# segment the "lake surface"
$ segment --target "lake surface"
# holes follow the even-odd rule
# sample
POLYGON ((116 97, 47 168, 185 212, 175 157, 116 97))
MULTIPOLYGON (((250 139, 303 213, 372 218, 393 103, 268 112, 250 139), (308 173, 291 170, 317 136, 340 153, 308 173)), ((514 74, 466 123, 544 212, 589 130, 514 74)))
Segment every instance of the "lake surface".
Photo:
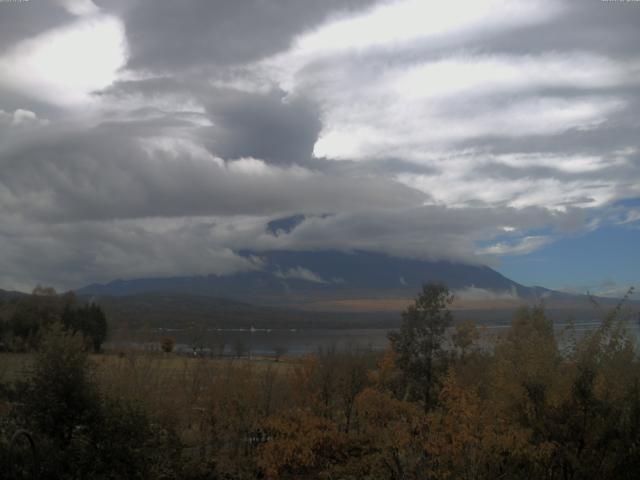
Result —
MULTIPOLYGON (((106 345, 116 348, 124 346, 135 346, 149 350, 158 350, 161 338, 170 336, 176 340, 176 352, 193 354, 194 350, 206 354, 210 353, 230 355, 272 355, 276 353, 290 355, 302 355, 316 352, 320 349, 334 348, 338 350, 351 349, 363 349, 384 350, 388 343, 387 335, 390 329, 386 328, 370 328, 366 329, 213 329, 199 330, 177 329, 158 329, 150 332, 134 341, 113 341, 106 345)), ((507 329, 510 325, 502 323, 479 326, 483 331, 484 343, 488 344, 507 329)), ((574 323, 575 335, 579 337, 599 326, 600 322, 595 320, 574 323)), ((639 338, 640 330, 637 321, 629 321, 627 325, 628 331, 639 338)), ((562 344, 563 332, 567 329, 568 323, 555 323, 555 330, 562 344)))

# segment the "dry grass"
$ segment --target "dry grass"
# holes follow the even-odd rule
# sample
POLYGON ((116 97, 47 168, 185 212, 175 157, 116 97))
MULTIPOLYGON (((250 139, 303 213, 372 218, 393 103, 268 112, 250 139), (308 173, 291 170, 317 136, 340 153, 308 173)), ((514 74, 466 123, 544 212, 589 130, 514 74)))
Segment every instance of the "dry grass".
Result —
MULTIPOLYGON (((289 394, 289 374, 302 359, 285 359, 277 362, 269 358, 236 359, 228 358, 196 358, 171 354, 129 352, 117 354, 91 355, 96 380, 103 392, 114 397, 130 400, 155 416, 170 419, 175 425, 183 442, 187 445, 207 445, 214 441, 211 437, 213 424, 228 422, 230 418, 241 419, 242 425, 227 425, 228 429, 243 431, 250 429, 260 416, 268 415, 276 406, 281 405, 289 394)), ((0 383, 10 383, 27 377, 35 354, 17 354, 1 353, 0 358, 0 383)))
POLYGON ((399 298, 355 298, 353 299, 342 299, 315 301, 304 305, 304 308, 311 310, 328 311, 370 312, 398 312, 403 310, 411 303, 411 299, 399 298))
MULTIPOLYGON (((221 358, 196 358, 171 354, 163 354, 132 352, 108 354, 91 355, 91 359, 98 369, 98 373, 108 375, 110 371, 121 369, 123 364, 131 364, 132 362, 149 370, 160 372, 174 378, 179 372, 182 376, 185 372, 192 372, 202 368, 217 369, 230 365, 238 366, 249 365, 257 370, 273 368, 283 371, 290 369, 299 362, 299 359, 282 357, 277 363, 272 357, 234 358, 229 357, 221 358)), ((25 378, 34 360, 34 353, 6 353, 0 353, 0 383, 8 383, 25 378)))
MULTIPOLYGON (((407 298, 354 298, 350 299, 325 300, 308 303, 304 305, 305 309, 324 311, 377 312, 400 312, 407 308, 413 301, 413 299, 407 298)), ((497 309, 513 309, 527 302, 520 299, 482 299, 474 300, 470 299, 456 298, 454 302, 451 306, 451 310, 485 310, 489 311, 497 309)))

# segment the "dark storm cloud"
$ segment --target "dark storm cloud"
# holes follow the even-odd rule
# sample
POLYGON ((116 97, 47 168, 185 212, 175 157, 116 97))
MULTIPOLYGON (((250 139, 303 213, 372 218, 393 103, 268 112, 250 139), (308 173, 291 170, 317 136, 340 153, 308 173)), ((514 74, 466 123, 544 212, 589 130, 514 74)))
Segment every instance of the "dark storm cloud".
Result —
POLYGON ((0 257, 0 284, 28 290, 38 281, 64 288, 75 288, 90 281, 107 281, 117 278, 127 278, 157 276, 171 276, 179 272, 192 275, 221 274, 261 268, 260 260, 239 256, 231 249, 216 244, 208 229, 200 225, 184 225, 159 228, 128 221, 101 222, 43 223, 26 223, 14 217, 3 215, 3 221, 0 225, 0 248, 4 254, 0 257))
POLYGON ((30 111, 37 112, 39 116, 49 119, 64 117, 70 115, 65 110, 55 105, 12 91, 4 91, 0 86, 0 109, 7 111, 14 111, 20 109, 25 109, 30 111))
MULTIPOLYGON (((491 260, 476 253, 475 242, 494 238, 498 234, 512 236, 517 246, 522 230, 546 228, 551 235, 578 231, 586 219, 584 210, 568 208, 565 212, 551 212, 543 208, 530 207, 519 209, 504 207, 477 207, 461 209, 451 209, 444 206, 426 205, 400 209, 379 209, 319 216, 310 216, 298 221, 292 228, 280 231, 275 236, 271 228, 262 229, 258 227, 248 231, 239 230, 228 236, 221 233, 220 238, 224 243, 257 250, 320 250, 335 249, 345 251, 363 250, 381 252, 399 256, 435 260, 446 259, 470 263, 484 263, 491 260), (504 227, 508 224, 511 234, 505 233, 504 227)), ((537 238, 551 240, 550 235, 537 238)))
POLYGON ((152 217, 176 217, 202 215, 257 215, 354 210, 377 205, 382 208, 395 208, 413 205, 423 199, 424 195, 398 183, 378 178, 343 178, 296 167, 274 167, 255 159, 227 161, 215 158, 187 138, 163 142, 161 134, 172 135, 165 127, 175 127, 177 123, 164 120, 153 123, 143 122, 110 123, 87 130, 42 135, 40 140, 32 139, 26 144, 19 144, 0 151, 0 163, 3 173, 0 179, 0 197, 3 211, 40 220, 63 221, 152 217))
POLYGON ((518 30, 517 34, 503 34, 491 35, 476 44, 476 49, 483 51, 521 53, 528 54, 549 51, 589 51, 610 56, 614 51, 616 57, 635 57, 637 53, 638 29, 640 22, 640 9, 635 2, 616 2, 602 1, 566 0, 561 3, 565 8, 564 13, 542 25, 526 26, 518 30))
POLYGON ((620 89, 615 93, 624 98, 624 107, 618 110, 595 128, 583 129, 572 129, 554 134, 538 136, 509 137, 501 135, 497 132, 491 136, 460 141, 457 145, 460 149, 476 147, 484 151, 497 154, 515 152, 527 153, 538 152, 542 153, 577 154, 607 154, 626 147, 640 147, 640 138, 638 134, 640 127, 640 120, 637 113, 640 109, 640 89, 620 89))
POLYGON ((207 87, 207 82, 200 79, 196 76, 183 75, 181 71, 174 75, 168 75, 132 80, 118 80, 112 85, 100 91, 94 92, 97 97, 104 97, 108 100, 115 99, 126 101, 127 99, 139 97, 148 98, 160 97, 164 95, 175 95, 182 94, 191 97, 197 97, 210 94, 211 89, 207 87))
POLYGON ((286 99, 283 92, 274 91, 267 94, 253 94, 228 90, 214 92, 208 110, 214 125, 220 125, 215 130, 213 137, 213 151, 225 158, 237 158, 247 156, 259 158, 275 163, 290 162, 302 163, 311 158, 313 147, 321 128, 321 124, 318 113, 312 104, 301 99, 286 99))
MULTIPOLYGON (((248 92, 226 87, 212 87, 191 77, 173 78, 164 77, 137 81, 120 82, 99 94, 104 97, 125 100, 131 96, 150 99, 165 95, 179 99, 186 98, 204 106, 205 113, 213 125, 209 128, 202 128, 199 132, 201 141, 216 155, 226 158, 255 157, 271 163, 290 163, 309 164, 313 151, 313 147, 321 128, 320 115, 315 105, 301 96, 287 96, 283 91, 275 89, 263 92, 248 92)), ((180 108, 179 100, 174 108, 180 108)))
POLYGON ((161 0, 142 0, 122 1, 101 0, 96 2, 100 7, 118 14, 124 20, 131 51, 130 68, 162 71, 215 64, 220 65, 242 64, 273 54, 288 47, 293 37, 304 30, 320 23, 333 13, 346 13, 373 3, 371 0, 285 0, 273 1, 251 0, 187 0, 183 1, 161 0))

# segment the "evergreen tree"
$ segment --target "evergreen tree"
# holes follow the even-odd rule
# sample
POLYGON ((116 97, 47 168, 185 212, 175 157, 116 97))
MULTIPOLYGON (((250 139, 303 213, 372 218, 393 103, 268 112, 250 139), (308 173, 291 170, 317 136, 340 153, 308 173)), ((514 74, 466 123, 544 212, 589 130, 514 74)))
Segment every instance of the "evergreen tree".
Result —
POLYGON ((443 344, 445 332, 452 320, 452 315, 447 306, 453 301, 453 296, 445 285, 431 283, 423 286, 423 291, 415 300, 402 314, 402 326, 398 332, 391 332, 388 336, 397 355, 397 363, 404 375, 406 383, 408 396, 423 403, 425 410, 430 408, 435 400, 434 389, 437 379, 437 374, 443 366, 443 344))

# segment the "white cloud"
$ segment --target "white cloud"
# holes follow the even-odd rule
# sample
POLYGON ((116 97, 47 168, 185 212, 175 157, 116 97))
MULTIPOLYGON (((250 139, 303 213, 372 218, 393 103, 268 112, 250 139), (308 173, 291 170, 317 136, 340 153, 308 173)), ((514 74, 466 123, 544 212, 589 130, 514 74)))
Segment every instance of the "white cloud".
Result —
MULTIPOLYGON (((378 7, 363 15, 330 23, 309 34, 305 35, 298 39, 295 48, 304 54, 321 53, 327 53, 342 50, 392 44, 414 40, 421 37, 438 34, 465 23, 464 18, 457 15, 452 5, 439 4, 439 8, 429 8, 425 2, 415 1, 394 2, 378 7)), ((470 10, 463 9, 462 13, 470 13, 470 10)))
POLYGON ((490 154, 490 144, 526 140, 545 146, 546 138, 599 130, 630 109, 629 101, 622 91, 639 86, 640 57, 620 59, 584 50, 550 50, 522 53, 491 53, 475 47, 471 38, 486 39, 492 34, 481 28, 485 9, 495 15, 496 29, 516 28, 526 22, 545 23, 563 13, 560 8, 547 10, 534 2, 514 3, 515 12, 502 16, 507 11, 490 2, 479 2, 459 17, 448 16, 447 8, 424 2, 388 2, 356 17, 336 20, 300 37, 289 51, 262 63, 275 81, 292 95, 309 94, 319 106, 324 124, 313 149, 316 157, 336 160, 369 162, 401 158, 428 168, 426 175, 412 169, 396 174, 396 179, 429 195, 435 203, 460 208, 478 203, 521 208, 537 205, 556 210, 577 207, 593 209, 638 193, 625 178, 607 175, 597 179, 588 174, 617 168, 623 172, 633 160, 633 146, 615 152, 581 153, 581 144, 566 152, 519 152, 490 154), (411 30, 412 22, 420 23, 428 15, 441 28, 411 30), (509 178, 494 170, 496 164, 512 168, 509 178), (456 40, 450 46, 438 42, 443 39, 456 40), (420 34, 433 43, 419 43, 420 34), (403 21, 383 21, 396 15, 403 21), (534 7, 539 14, 523 13, 534 7))
POLYGON ((295 165, 288 167, 279 167, 268 164, 262 160, 249 157, 231 160, 226 162, 226 167, 228 171, 233 173, 251 176, 276 176, 289 175, 293 178, 313 178, 313 172, 307 169, 295 165))
MULTIPOLYGON (((563 211, 568 207, 594 207, 603 206, 617 197, 615 182, 591 180, 573 180, 565 181, 555 178, 519 178, 506 181, 499 177, 495 178, 479 175, 475 178, 466 178, 465 172, 450 170, 437 175, 416 175, 402 174, 397 177, 399 181, 430 194, 435 203, 461 208, 480 203, 484 205, 507 205, 519 208, 538 206, 563 211)), ((466 174, 472 175, 475 166, 468 169, 466 174)))
POLYGON ((500 242, 478 250, 477 253, 481 255, 520 255, 530 253, 552 242, 552 238, 548 236, 527 236, 512 242, 500 242))
MULTIPOLYGON (((588 293, 600 297, 616 298, 620 299, 629 293, 631 285, 621 285, 612 279, 609 278, 597 283, 589 285, 582 285, 578 286, 572 285, 559 288, 557 290, 568 293, 581 295, 585 295, 588 293)), ((633 289, 628 299, 637 301, 640 300, 640 292, 637 287, 633 289)))
POLYGON ((18 127, 16 128, 39 126, 45 126, 49 124, 49 120, 40 118, 32 111, 23 109, 17 109, 13 112, 5 112, 4 110, 0 110, 0 127, 18 127))
POLYGON ((439 40, 467 38, 479 33, 499 29, 507 29, 542 22, 559 14, 564 9, 558 2, 513 0, 509 1, 493 0, 478 0, 461 4, 454 2, 426 2, 422 0, 404 0, 400 1, 387 1, 360 15, 331 21, 311 32, 301 35, 294 44, 291 54, 297 56, 329 55, 351 50, 360 50, 377 47, 388 48, 424 39, 439 40))
POLYGON ((623 218, 616 223, 620 224, 628 224, 640 221, 640 209, 634 208, 625 213, 623 218))
POLYGON ((13 116, 12 125, 17 125, 25 123, 34 123, 37 119, 35 113, 27 110, 18 109, 14 112, 13 116))
POLYGON ((474 111, 465 111, 462 99, 447 106, 440 103, 445 99, 439 99, 417 102, 405 96, 383 96, 365 91, 340 91, 327 98, 323 129, 314 147, 314 156, 343 160, 363 160, 398 156, 413 158, 418 158, 425 153, 449 148, 456 143, 490 136, 511 137, 553 135, 573 129, 590 129, 604 122, 613 113, 622 108, 623 104, 615 98, 593 97, 589 98, 527 97, 520 98, 502 97, 496 98, 476 97, 476 92, 470 93, 467 101, 474 104, 474 111), (346 98, 350 92, 354 95, 350 101, 346 98))
POLYGON ((497 92, 503 95, 524 90, 530 90, 548 87, 563 87, 583 89, 600 89, 630 84, 638 84, 639 66, 637 62, 622 62, 591 54, 581 53, 561 53, 556 52, 537 55, 455 55, 440 60, 413 65, 408 68, 389 72, 384 81, 389 84, 395 94, 414 100, 436 99, 464 94, 484 95, 497 92))
POLYGON ((53 103, 68 106, 88 103, 92 92, 110 86, 117 77, 117 72, 125 63, 127 56, 127 47, 124 30, 121 22, 116 17, 98 14, 84 17, 72 24, 50 31, 45 32, 38 36, 19 43, 8 50, 0 59, 0 87, 9 88, 22 94, 53 103))
POLYGON ((294 279, 303 280, 315 283, 320 283, 324 284, 329 283, 334 283, 333 281, 331 282, 327 281, 317 274, 306 268, 299 266, 285 270, 284 272, 279 269, 275 274, 276 277, 283 279, 294 279))
POLYGON ((564 172, 571 173, 579 173, 597 171, 618 164, 623 164, 627 160, 622 158, 614 159, 605 158, 601 156, 591 155, 580 156, 576 155, 553 155, 536 153, 530 154, 506 154, 493 157, 494 161, 513 167, 519 168, 528 167, 545 167, 557 169, 564 172))
POLYGON ((463 289, 454 290, 454 294, 457 299, 464 301, 480 301, 503 300, 511 300, 516 301, 521 300, 513 286, 511 290, 499 291, 494 291, 476 287, 472 285, 463 289))

